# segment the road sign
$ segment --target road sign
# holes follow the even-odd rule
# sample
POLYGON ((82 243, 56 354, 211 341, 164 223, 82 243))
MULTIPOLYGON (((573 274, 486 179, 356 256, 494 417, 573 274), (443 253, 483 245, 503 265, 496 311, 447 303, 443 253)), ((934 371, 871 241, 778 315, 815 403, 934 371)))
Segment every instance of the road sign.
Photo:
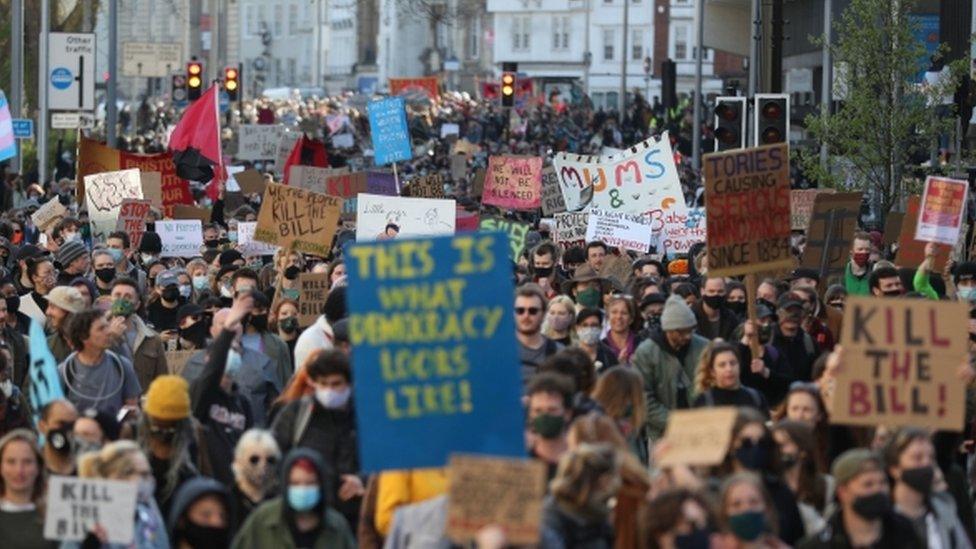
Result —
POLYGON ((94 127, 95 120, 92 115, 86 113, 76 112, 60 112, 51 114, 51 129, 90 129, 94 127))
POLYGON ((48 104, 50 110, 93 110, 95 105, 94 97, 95 83, 95 33, 50 33, 49 45, 48 104))
POLYGON ((122 75, 133 77, 166 77, 183 64, 182 46, 178 43, 164 43, 126 42, 122 45, 122 75))
POLYGON ((230 100, 229 96, 227 92, 222 90, 219 94, 219 106, 220 112, 225 113, 229 108, 230 104, 230 100))
POLYGON ((12 119, 13 134, 16 139, 32 139, 34 136, 34 128, 32 119, 12 119))

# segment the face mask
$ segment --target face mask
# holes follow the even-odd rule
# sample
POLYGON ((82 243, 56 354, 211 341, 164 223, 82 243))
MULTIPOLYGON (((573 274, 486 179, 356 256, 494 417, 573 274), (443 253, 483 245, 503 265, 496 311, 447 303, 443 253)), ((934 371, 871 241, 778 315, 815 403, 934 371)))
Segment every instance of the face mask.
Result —
POLYGON ((157 258, 154 254, 148 253, 141 253, 140 255, 143 265, 149 265, 155 262, 157 258))
POLYGON ((867 265, 868 261, 870 255, 869 252, 859 252, 852 254, 852 259, 854 263, 860 267, 864 267, 867 265))
POLYGON ((262 332, 267 331, 268 319, 267 313, 262 315, 251 315, 249 324, 259 331, 262 332))
POLYGON ((799 462, 799 456, 796 454, 781 454, 780 459, 783 467, 788 469, 796 466, 799 462))
POLYGON ((582 343, 592 346, 599 342, 601 331, 601 329, 597 327, 583 327, 577 329, 577 335, 582 343))
POLYGON ((228 285, 220 285, 220 292, 221 296, 225 298, 232 299, 233 297, 233 293, 232 288, 228 285))
POLYGON ((289 486, 287 492, 287 500, 290 507, 295 510, 301 512, 308 511, 314 508, 319 503, 321 496, 319 486, 289 486))
POLYGON ((886 291, 883 291, 882 294, 887 297, 899 297, 903 295, 903 292, 900 290, 890 290, 886 291))
POLYGON ((674 541, 676 549, 709 549, 710 545, 710 531, 696 528, 689 534, 676 535, 674 541))
POLYGON ((543 438, 551 440, 557 438, 562 434, 565 423, 564 417, 555 415, 546 414, 542 414, 532 419, 532 430, 543 438))
POLYGON ((707 305, 713 310, 717 310, 721 308, 725 300, 725 296, 715 295, 708 295, 702 297, 703 302, 707 305))
POLYGON ((660 319, 660 315, 655 315, 651 314, 653 315, 648 315, 645 319, 645 328, 652 332, 656 332, 660 327, 661 320, 660 319))
POLYGON ((66 428, 60 428, 49 431, 47 435, 47 445, 58 454, 62 456, 67 456, 71 455, 73 448, 72 433, 66 428))
POLYGON ((768 468, 769 457, 768 443, 764 438, 757 443, 753 444, 751 440, 745 440, 739 448, 735 450, 734 457, 745 468, 752 471, 758 471, 768 468))
POLYGON ((965 301, 971 302, 976 301, 976 286, 971 287, 958 288, 957 295, 960 300, 965 301))
POLYGON ((192 285, 187 284, 179 286, 179 295, 183 297, 188 299, 192 294, 192 285))
POLYGON ((210 248, 214 248, 218 247, 218 239, 208 239, 204 241, 204 243, 205 247, 210 248))
POLYGON ((12 396, 13 390, 13 385, 12 380, 8 379, 0 383, 0 391, 2 391, 3 395, 8 398, 12 396))
POLYGON ((115 268, 105 268, 101 269, 95 269, 95 276, 102 282, 106 284, 110 283, 115 277, 116 273, 115 268))
POLYGON ((6 306, 7 306, 8 317, 18 312, 19 308, 19 296, 5 297, 6 306))
POLYGON ((178 300, 180 295, 180 291, 178 286, 167 286, 161 293, 161 298, 167 301, 173 302, 178 300))
POLYGON ((553 269, 552 267, 536 267, 535 270, 535 274, 537 278, 548 278, 552 275, 553 269))
POLYGON ((347 386, 344 390, 336 390, 328 388, 315 388, 315 395, 316 399, 325 409, 338 409, 344 407, 348 401, 352 390, 347 386))
POLYGON ((209 285, 209 278, 205 275, 192 276, 192 284, 193 288, 199 291, 202 291, 207 289, 209 285))
POLYGON ((192 547, 196 549, 209 548, 221 548, 228 547, 230 540, 229 529, 197 525, 189 521, 186 526, 177 534, 178 540, 180 538, 192 547))
POLYGON ((747 310, 747 306, 746 302, 738 301, 733 302, 726 302, 726 307, 737 314, 741 316, 745 314, 747 310))
POLYGON ((588 288, 581 291, 577 294, 577 303, 585 307, 592 308, 598 307, 600 303, 601 294, 599 290, 594 288, 588 288))
POLYGON ((566 330, 569 326, 572 319, 569 317, 551 317, 549 324, 552 329, 558 332, 562 332, 566 330))
POLYGON ((872 494, 858 497, 853 501, 852 506, 853 511, 864 519, 871 521, 879 519, 889 511, 891 507, 891 501, 888 495, 882 492, 872 494))
POLYGON ((300 272, 300 267, 293 265, 285 269, 284 273, 284 277, 288 280, 293 280, 297 278, 300 272))
POLYGON ((114 248, 108 248, 107 251, 112 257, 114 262, 118 263, 122 260, 123 256, 123 250, 114 248))
POLYGON ((65 233, 64 236, 64 242, 80 241, 81 240, 81 236, 79 233, 75 232, 73 233, 65 233))
POLYGON ((179 329, 179 336, 183 339, 190 342, 197 348, 202 348, 205 346, 205 342, 208 330, 206 325, 203 321, 199 321, 184 329, 183 328, 179 329))
POLYGON ((238 235, 237 231, 228 231, 227 236, 229 241, 232 242, 237 242, 238 235))
POLYGON ((75 454, 80 456, 85 453, 97 451, 101 449, 102 445, 96 442, 76 437, 74 438, 75 454))
POLYGON ((291 334, 297 331, 298 327, 298 317, 288 317, 279 321, 279 326, 282 332, 287 334, 291 334))
POLYGON ((273 474, 274 472, 272 467, 264 464, 248 464, 243 469, 245 478, 253 486, 265 488, 271 485, 274 478, 273 474))
POLYGON ((932 490, 934 475, 934 468, 931 466, 924 466, 902 470, 901 481, 915 491, 927 497, 932 490))
POLYGON ((757 511, 748 511, 738 514, 729 516, 729 526, 735 536, 742 541, 752 542, 759 538, 766 530, 766 519, 764 513, 757 511))
POLYGON ((137 501, 144 503, 148 503, 153 500, 156 486, 154 478, 150 478, 146 479, 138 480, 137 495, 137 501))
POLYGON ((241 354, 232 348, 228 353, 225 369, 225 374, 233 378, 239 371, 242 365, 242 359, 241 354))

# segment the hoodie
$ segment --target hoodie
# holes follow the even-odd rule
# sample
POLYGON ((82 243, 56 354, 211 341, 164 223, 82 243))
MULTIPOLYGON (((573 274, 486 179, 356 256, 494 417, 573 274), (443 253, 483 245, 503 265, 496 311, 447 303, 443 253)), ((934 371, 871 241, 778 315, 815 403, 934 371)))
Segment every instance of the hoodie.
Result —
MULTIPOLYGON (((173 497, 167 524, 168 529, 173 546, 178 546, 179 538, 176 532, 177 526, 181 518, 195 501, 206 495, 217 495, 222 501, 229 514, 231 510, 230 497, 227 487, 212 478, 201 476, 197 476, 182 484, 173 497)), ((228 529, 234 522, 234 517, 228 517, 228 529)))

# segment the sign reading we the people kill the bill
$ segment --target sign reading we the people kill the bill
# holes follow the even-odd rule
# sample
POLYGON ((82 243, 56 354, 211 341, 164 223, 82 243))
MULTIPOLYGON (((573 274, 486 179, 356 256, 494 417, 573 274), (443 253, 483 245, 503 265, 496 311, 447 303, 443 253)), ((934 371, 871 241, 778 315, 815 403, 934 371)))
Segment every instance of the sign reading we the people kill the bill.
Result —
POLYGON ((359 425, 370 425, 359 434, 362 469, 368 471, 445 466, 451 453, 473 453, 497 456, 523 457, 525 453, 520 377, 511 302, 513 293, 507 236, 494 231, 464 235, 350 244, 344 252, 348 275, 349 329, 353 351, 356 409, 359 425))
POLYGON ((917 299, 863 297, 850 296, 846 302, 841 337, 844 352, 833 395, 831 421, 836 424, 870 426, 916 426, 952 431, 963 430, 965 410, 965 387, 957 377, 957 370, 968 355, 968 307, 966 303, 917 299))

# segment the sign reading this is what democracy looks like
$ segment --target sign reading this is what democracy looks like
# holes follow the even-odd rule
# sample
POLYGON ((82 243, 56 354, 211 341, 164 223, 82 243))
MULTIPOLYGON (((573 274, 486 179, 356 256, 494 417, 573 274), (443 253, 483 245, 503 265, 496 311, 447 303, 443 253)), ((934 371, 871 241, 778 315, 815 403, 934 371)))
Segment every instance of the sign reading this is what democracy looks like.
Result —
POLYGON ((525 456, 520 380, 511 307, 512 288, 508 239, 504 234, 492 232, 471 235, 370 242, 349 245, 344 254, 349 278, 349 329, 353 352, 357 421, 371 427, 359 433, 363 471, 445 466, 452 452, 518 457, 525 456))

